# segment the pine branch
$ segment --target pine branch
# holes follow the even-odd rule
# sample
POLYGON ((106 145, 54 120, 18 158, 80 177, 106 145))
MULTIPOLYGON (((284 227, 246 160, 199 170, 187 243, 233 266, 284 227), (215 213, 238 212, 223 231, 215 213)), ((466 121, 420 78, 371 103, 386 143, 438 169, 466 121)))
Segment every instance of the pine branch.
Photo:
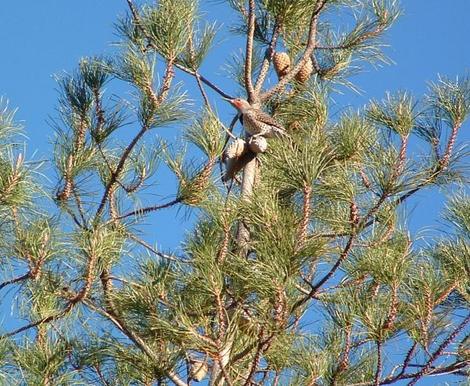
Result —
POLYGON ((319 0, 316 5, 311 18, 309 29, 307 45, 305 50, 301 58, 297 64, 293 67, 291 71, 284 76, 278 83, 269 90, 261 94, 260 99, 261 101, 265 101, 269 99, 277 93, 281 92, 284 87, 294 78, 303 66, 307 63, 308 59, 312 54, 314 50, 316 43, 317 26, 318 20, 319 15, 326 4, 328 0, 319 0))
MULTIPOLYGON (((126 326, 122 319, 121 319, 114 314, 100 308, 90 301, 86 299, 84 302, 89 308, 105 317, 110 321, 125 335, 144 353, 152 360, 159 364, 160 359, 148 346, 145 341, 134 332, 126 326)), ((167 370, 166 375, 175 385, 180 386, 188 386, 188 384, 181 379, 173 370, 167 370)))
POLYGON ((328 272, 328 273, 323 276, 317 283, 312 285, 312 288, 307 296, 297 301, 292 307, 291 312, 292 312, 304 304, 309 300, 315 297, 315 296, 323 285, 331 278, 343 262, 347 257, 349 253, 352 248, 356 235, 353 234, 349 236, 348 242, 335 263, 328 272))
POLYGON ((234 97, 224 92, 221 88, 214 84, 214 83, 198 72, 190 69, 178 63, 175 63, 175 67, 195 77, 198 76, 201 81, 224 98, 229 99, 233 99, 234 97))
POLYGON ((4 282, 0 284, 0 290, 9 285, 13 284, 26 280, 31 277, 31 273, 29 272, 27 272, 27 273, 18 277, 5 281, 4 282))
POLYGON ((181 198, 179 197, 175 199, 166 203, 159 205, 155 205, 138 209, 131 211, 121 215, 116 218, 117 220, 121 220, 129 217, 136 216, 142 216, 145 214, 167 208, 171 207, 181 202, 181 198))
POLYGON ((252 70, 253 48, 253 44, 255 28, 255 0, 249 0, 248 17, 248 29, 246 42, 245 61, 245 65, 244 78, 245 88, 247 92, 248 100, 251 103, 255 102, 255 93, 252 81, 252 70))
POLYGON ((280 28, 279 24, 276 22, 274 25, 272 32, 271 39, 270 43, 266 51, 265 57, 261 66, 257 81, 256 82, 254 92, 257 98, 260 92, 266 78, 268 74, 270 65, 272 61, 274 55, 277 42, 279 36, 280 28))
POLYGON ((376 343, 377 349, 377 364, 376 368, 374 385, 377 386, 381 385, 380 384, 380 379, 382 371, 382 343, 381 341, 377 341, 376 343))
POLYGON ((411 386, 417 383, 420 378, 427 374, 431 372, 432 366, 435 360, 441 355, 448 345, 452 343, 454 340, 470 321, 470 313, 454 330, 439 346, 430 357, 427 362, 421 370, 414 376, 412 380, 407 386, 411 386))

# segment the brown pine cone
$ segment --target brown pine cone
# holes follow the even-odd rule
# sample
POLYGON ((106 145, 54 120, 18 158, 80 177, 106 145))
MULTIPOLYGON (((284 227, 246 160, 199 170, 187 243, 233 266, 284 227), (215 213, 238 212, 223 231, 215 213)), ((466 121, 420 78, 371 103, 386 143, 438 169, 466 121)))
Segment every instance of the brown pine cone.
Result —
POLYGON ((305 84, 310 78, 313 72, 313 64, 311 58, 309 57, 304 65, 296 75, 295 78, 300 84, 305 84))
POLYGON ((255 153, 264 153, 267 149, 268 145, 267 141, 264 137, 260 136, 256 137, 254 137, 250 138, 248 145, 251 151, 255 153))
POLYGON ((273 61, 274 67, 279 79, 282 79, 290 70, 290 65, 291 63, 289 55, 285 52, 276 52, 273 57, 273 61))

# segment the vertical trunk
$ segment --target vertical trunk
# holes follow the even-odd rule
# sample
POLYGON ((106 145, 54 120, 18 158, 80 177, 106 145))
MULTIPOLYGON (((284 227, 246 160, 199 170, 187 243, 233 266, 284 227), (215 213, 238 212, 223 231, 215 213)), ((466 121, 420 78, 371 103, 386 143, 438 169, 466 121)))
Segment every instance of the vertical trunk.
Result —
MULTIPOLYGON (((257 162, 256 157, 250 161, 250 162, 246 164, 243 173, 243 179, 241 189, 241 195, 242 199, 246 200, 250 200, 252 195, 256 176, 257 162)), ((243 253, 247 254, 247 248, 250 236, 249 231, 246 225, 241 221, 238 225, 237 239, 239 250, 243 253)))
POLYGON ((224 376, 224 371, 226 371, 226 367, 230 361, 230 355, 232 350, 233 342, 233 338, 229 337, 225 343, 225 347, 222 348, 219 354, 220 359, 219 361, 215 360, 213 364, 209 384, 209 386, 222 386, 226 384, 224 376))

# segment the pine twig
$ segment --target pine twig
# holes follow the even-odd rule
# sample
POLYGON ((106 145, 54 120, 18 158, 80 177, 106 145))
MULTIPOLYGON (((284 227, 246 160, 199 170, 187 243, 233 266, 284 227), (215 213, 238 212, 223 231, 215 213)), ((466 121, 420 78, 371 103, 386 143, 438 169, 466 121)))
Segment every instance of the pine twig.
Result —
POLYGON ((452 127, 451 135, 448 141, 445 152, 441 159, 440 159, 439 163, 442 169, 446 169, 450 161, 450 158, 452 154, 453 150, 461 124, 457 124, 452 127))
POLYGON ((322 50, 327 50, 331 51, 338 50, 347 50, 351 49, 369 39, 375 38, 385 31, 386 27, 385 25, 379 25, 378 27, 371 31, 362 34, 360 38, 355 41, 348 44, 341 44, 333 46, 316 46, 315 49, 322 50))
MULTIPOLYGON (((84 303, 91 309, 105 317, 110 321, 125 335, 144 353, 151 359, 157 363, 160 359, 147 345, 143 339, 125 325, 125 323, 115 314, 102 309, 97 306, 89 300, 85 300, 84 303)), ((173 370, 167 370, 165 375, 174 383, 178 386, 188 386, 188 384, 181 379, 173 370)))
POLYGON ((177 196, 177 198, 166 203, 159 205, 155 205, 138 209, 131 211, 121 215, 116 218, 117 220, 121 220, 129 217, 136 216, 141 216, 145 214, 163 209, 171 207, 181 202, 181 198, 177 196))
POLYGON ((432 172, 428 179, 420 183, 413 189, 404 194, 395 200, 394 205, 395 206, 400 204, 419 191, 438 176, 442 171, 446 170, 449 164, 453 151, 457 137, 461 125, 460 123, 453 126, 451 134, 446 146, 446 150, 444 154, 438 161, 438 165, 432 172))
POLYGON ((261 101, 265 101, 269 99, 274 95, 279 92, 293 79, 308 60, 312 54, 315 48, 316 43, 317 25, 319 15, 326 4, 328 0, 320 0, 316 5, 311 17, 309 28, 308 39, 307 45, 305 50, 301 58, 297 64, 293 67, 291 71, 284 76, 278 83, 269 90, 263 93, 260 97, 261 101))
POLYGON ((135 235, 129 232, 127 235, 131 239, 137 243, 141 245, 149 251, 159 257, 163 259, 172 261, 177 262, 184 262, 182 258, 170 255, 160 252, 151 246, 150 244, 139 238, 135 235))
POLYGON ((415 352, 418 345, 417 342, 414 342, 412 346, 408 351, 403 362, 402 367, 399 374, 396 375, 397 379, 398 379, 406 372, 407 368, 409 365, 413 355, 415 352))
POLYGON ((355 238, 355 234, 351 234, 346 245, 339 257, 328 273, 325 274, 317 283, 312 285, 312 288, 307 296, 297 301, 292 307, 292 311, 296 309, 306 303, 310 299, 314 298, 320 289, 334 274, 340 266, 342 262, 346 259, 353 245, 355 238))
POLYGON ((377 365, 375 375, 374 385, 377 386, 381 385, 380 384, 380 380, 382 371, 382 343, 381 341, 377 341, 376 343, 377 347, 377 365))
POLYGON ((270 43, 266 51, 266 54, 264 59, 259 73, 258 78, 255 84, 255 94, 257 97, 262 87, 268 73, 270 65, 272 61, 275 51, 275 49, 279 35, 280 27, 278 23, 276 22, 273 28, 271 39, 270 43))
POLYGON ((297 250, 301 250, 304 246, 306 241, 308 231, 308 227, 310 219, 310 212, 311 210, 310 205, 312 190, 311 186, 305 185, 303 191, 302 219, 301 220, 298 232, 298 237, 297 250))
POLYGON ((256 372, 257 367, 258 367, 261 360, 262 355, 270 345, 271 342, 274 337, 274 334, 270 334, 265 340, 264 337, 264 331, 262 331, 260 335, 259 340, 255 354, 251 364, 249 373, 247 377, 243 386, 250 386, 252 383, 252 379, 256 372))
POLYGON ((197 71, 195 74, 195 76, 197 83, 199 89, 205 105, 208 109, 210 107, 210 103, 206 92, 204 89, 203 82, 202 84, 201 77, 197 71))
POLYGON ((9 338, 35 327, 52 322, 61 318, 69 312, 73 308, 74 304, 69 302, 63 310, 56 313, 40 319, 34 322, 32 322, 26 325, 7 333, 0 336, 0 339, 9 338))
POLYGON ((224 98, 231 99, 234 97, 230 95, 225 92, 219 87, 214 83, 198 72, 195 71, 190 69, 179 63, 175 63, 175 67, 190 75, 194 76, 199 78, 201 82, 202 82, 224 98))
POLYGON ((121 173, 124 168, 125 163, 133 149, 149 128, 147 125, 144 125, 133 139, 129 144, 124 151, 114 172, 113 172, 109 181, 105 188, 105 190, 95 215, 96 218, 100 217, 103 212, 114 184, 116 184, 121 173))
MULTIPOLYGON (((204 83, 215 91, 220 95, 225 98, 232 99, 230 95, 226 93, 220 88, 210 81, 205 77, 196 71, 190 69, 179 63, 174 63, 175 67, 195 77, 204 83)), ((146 30, 143 28, 140 20, 140 16, 135 6, 131 0, 126 0, 134 21, 136 25, 141 31, 148 41, 149 37, 146 30)))
POLYGON ((255 0, 249 0, 248 17, 248 29, 246 42, 245 61, 244 78, 245 88, 247 92, 248 100, 251 103, 255 102, 255 92, 252 79, 253 46, 255 27, 255 0))
POLYGON ((0 284, 0 290, 9 285, 17 283, 25 280, 31 277, 31 273, 29 272, 27 272, 27 273, 18 277, 5 281, 4 282, 0 284))
POLYGON ((454 330, 439 346, 430 357, 424 366, 414 377, 411 382, 409 382, 408 386, 412 386, 417 383, 420 378, 429 373, 435 360, 439 357, 449 344, 453 342, 453 341, 458 335, 465 327, 470 321, 470 313, 454 330))

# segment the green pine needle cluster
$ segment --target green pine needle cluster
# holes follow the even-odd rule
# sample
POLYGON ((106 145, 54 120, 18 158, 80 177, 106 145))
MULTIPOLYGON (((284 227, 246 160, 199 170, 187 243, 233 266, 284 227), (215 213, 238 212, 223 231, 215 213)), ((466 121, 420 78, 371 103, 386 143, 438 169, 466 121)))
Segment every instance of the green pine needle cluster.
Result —
POLYGON ((41 163, 25 160, 21 128, 5 100, 0 100, 0 289, 4 314, 0 334, 0 383, 11 385, 191 385, 197 382, 212 385, 342 385, 359 386, 416 382, 426 377, 450 374, 464 378, 470 374, 469 352, 470 298, 470 199, 464 186, 468 181, 468 151, 458 138, 470 113, 470 78, 438 79, 421 98, 404 91, 371 101, 365 108, 334 114, 331 106, 338 88, 354 86, 349 76, 371 64, 385 63, 383 36, 402 12, 396 0, 222 0, 236 17, 228 27, 203 14, 197 1, 161 0, 138 5, 128 0, 129 12, 115 26, 121 40, 111 57, 83 57, 75 71, 57 76, 59 92, 57 112, 50 123, 54 131, 52 165, 54 176, 41 163), (267 150, 255 155, 250 138, 234 159, 242 165, 231 181, 223 179, 228 146, 233 144, 238 117, 219 114, 213 105, 215 98, 231 96, 216 85, 202 65, 223 28, 247 41, 232 56, 224 55, 218 65, 226 68, 247 98, 285 127, 286 135, 267 139, 267 150), (414 215, 405 204, 417 193, 432 191, 447 200, 439 225, 434 230, 415 234, 407 225, 414 215), (154 220, 164 210, 167 222, 174 215, 186 234, 178 246, 169 251, 154 220), (272 64, 275 52, 289 58, 289 72, 279 75, 272 64), (181 135, 177 144, 168 141, 167 129, 181 135), (201 95, 188 92, 191 81, 201 95), (421 153, 412 143, 423 139, 421 153))

